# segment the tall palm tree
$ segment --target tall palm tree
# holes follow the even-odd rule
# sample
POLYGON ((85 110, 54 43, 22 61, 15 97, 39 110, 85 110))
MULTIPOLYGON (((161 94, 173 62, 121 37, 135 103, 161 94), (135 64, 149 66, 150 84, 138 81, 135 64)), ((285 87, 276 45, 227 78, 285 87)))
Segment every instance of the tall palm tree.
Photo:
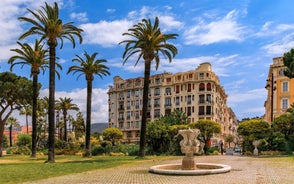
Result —
POLYGON ((20 125, 19 121, 14 117, 9 117, 6 122, 6 123, 9 127, 9 131, 10 139, 9 138, 10 142, 10 147, 12 147, 12 128, 15 127, 19 127, 20 125))
POLYGON ((60 49, 63 45, 63 39, 68 39, 73 45, 75 48, 75 35, 79 40, 82 44, 82 38, 81 33, 83 30, 74 26, 73 22, 65 23, 65 25, 59 17, 59 11, 58 4, 55 2, 53 6, 48 5, 47 3, 38 10, 34 11, 26 9, 32 14, 33 18, 27 17, 19 17, 18 19, 32 24, 31 28, 23 34, 21 35, 19 39, 23 39, 29 36, 34 35, 41 35, 41 40, 47 40, 47 44, 49 47, 50 64, 49 65, 49 109, 48 113, 49 119, 49 127, 48 150, 48 162, 55 162, 55 153, 54 149, 55 145, 55 87, 55 72, 56 52, 56 48, 58 44, 58 38, 61 43, 60 49))
POLYGON ((17 42, 21 49, 11 49, 11 51, 13 51, 17 53, 17 55, 13 56, 9 59, 8 63, 12 64, 11 65, 10 70, 11 68, 11 71, 14 66, 19 64, 23 66, 28 64, 31 68, 31 73, 30 73, 33 78, 33 90, 32 111, 32 129, 33 127, 32 134, 32 157, 36 157, 36 153, 37 129, 37 101, 39 92, 38 81, 38 76, 41 70, 45 71, 46 68, 48 68, 49 64, 48 60, 46 60, 48 55, 48 51, 43 49, 43 45, 37 40, 36 39, 35 44, 33 49, 29 44, 25 43, 23 44, 19 42, 17 42))
POLYGON ((84 155, 84 156, 89 157, 90 155, 90 140, 91 120, 91 112, 92 92, 92 83, 94 79, 94 75, 98 75, 101 79, 105 76, 110 75, 109 68, 102 63, 104 63, 108 61, 104 59, 96 59, 96 57, 98 53, 96 52, 91 55, 90 55, 86 52, 84 52, 84 55, 85 59, 77 55, 76 54, 76 58, 73 59, 73 62, 77 62, 80 63, 80 66, 72 66, 69 68, 67 73, 73 72, 73 74, 78 73, 79 73, 78 78, 82 75, 86 75, 85 76, 87 83, 87 100, 86 121, 86 149, 84 155))
POLYGON ((159 27, 159 20, 157 16, 153 25, 150 20, 144 19, 140 22, 132 27, 125 33, 122 35, 128 37, 128 39, 121 42, 118 44, 125 44, 125 50, 123 54, 124 64, 129 60, 131 56, 138 56, 134 66, 136 66, 141 58, 143 58, 145 67, 144 76, 143 99, 142 116, 140 138, 139 157, 145 157, 146 131, 147 115, 148 95, 150 74, 152 61, 155 60, 156 71, 157 70, 160 62, 160 54, 168 58, 170 63, 177 53, 177 48, 173 45, 166 42, 171 39, 176 39, 177 34, 163 34, 159 27))
POLYGON ((29 133, 28 116, 32 116, 32 106, 29 104, 28 104, 24 106, 20 109, 20 113, 18 114, 23 115, 25 115, 26 119, 26 130, 27 128, 26 132, 27 134, 29 133))
POLYGON ((68 110, 73 110, 78 111, 79 109, 77 105, 72 103, 72 99, 70 98, 64 97, 66 98, 59 98, 59 100, 57 100, 56 107, 57 109, 62 111, 63 115, 64 131, 63 140, 66 141, 67 141, 67 116, 68 110))

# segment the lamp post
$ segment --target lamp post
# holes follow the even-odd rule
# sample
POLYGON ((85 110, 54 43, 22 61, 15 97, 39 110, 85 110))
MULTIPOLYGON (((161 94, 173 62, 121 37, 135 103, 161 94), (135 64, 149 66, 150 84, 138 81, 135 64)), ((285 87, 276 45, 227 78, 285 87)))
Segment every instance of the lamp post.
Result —
POLYGON ((274 98, 273 100, 274 90, 277 88, 273 85, 277 82, 275 81, 274 80, 274 76, 272 72, 271 77, 270 79, 267 79, 267 83, 268 82, 265 88, 271 87, 270 88, 270 122, 272 123, 274 118, 273 109, 274 104, 273 106, 274 98))

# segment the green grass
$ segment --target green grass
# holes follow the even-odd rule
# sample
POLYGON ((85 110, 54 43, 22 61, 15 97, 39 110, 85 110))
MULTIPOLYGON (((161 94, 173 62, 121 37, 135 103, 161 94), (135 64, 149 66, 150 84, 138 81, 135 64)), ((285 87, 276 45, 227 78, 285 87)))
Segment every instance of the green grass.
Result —
POLYGON ((25 182, 43 179, 53 177, 65 175, 73 173, 78 173, 98 169, 102 169, 114 167, 124 164, 129 164, 139 162, 143 161, 130 156, 100 156, 88 158, 84 158, 79 156, 55 156, 56 163, 45 163, 48 157, 44 156, 39 156, 36 158, 31 158, 28 156, 17 156, 7 155, 0 158, 0 183, 9 183, 7 184, 25 182))

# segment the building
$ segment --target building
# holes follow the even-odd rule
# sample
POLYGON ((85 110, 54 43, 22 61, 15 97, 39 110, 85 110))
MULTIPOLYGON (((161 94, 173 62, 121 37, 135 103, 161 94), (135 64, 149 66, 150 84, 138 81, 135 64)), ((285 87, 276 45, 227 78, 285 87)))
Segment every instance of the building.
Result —
POLYGON ((279 117, 281 114, 285 113, 288 108, 290 108, 291 105, 294 101, 294 79, 290 79, 286 76, 284 75, 284 71, 286 67, 283 62, 283 57, 276 57, 278 58, 273 58, 273 64, 271 65, 270 66, 266 82, 266 86, 265 87, 267 90, 267 98, 264 104, 265 110, 265 114, 263 119, 268 122, 272 122, 273 121, 275 117, 279 117))
MULTIPOLYGON (((154 75, 150 77, 149 96, 148 113, 147 111, 148 121, 153 121, 163 115, 169 114, 175 110, 181 110, 187 114, 189 122, 195 122, 201 119, 212 120, 221 124, 222 131, 222 135, 215 135, 215 138, 211 144, 217 144, 218 140, 223 139, 229 134, 236 135, 237 125, 237 119, 233 111, 226 105, 227 96, 224 89, 220 84, 219 78, 216 75, 212 70, 210 63, 205 62, 194 70, 174 74, 166 72, 161 74, 154 75)), ((141 124, 143 86, 144 78, 142 77, 125 80, 118 76, 114 76, 114 86, 110 86, 108 91, 109 99, 109 127, 116 127, 122 130, 124 134, 122 139, 126 142, 139 142, 140 123, 141 124)))

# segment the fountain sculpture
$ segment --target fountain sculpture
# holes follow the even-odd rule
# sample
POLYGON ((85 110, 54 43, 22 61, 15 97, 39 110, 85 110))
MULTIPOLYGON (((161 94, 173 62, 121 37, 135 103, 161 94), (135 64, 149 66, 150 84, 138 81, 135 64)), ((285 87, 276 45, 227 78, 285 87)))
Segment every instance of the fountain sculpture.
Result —
POLYGON ((213 174, 229 172, 231 169, 231 167, 227 165, 220 164, 202 163, 196 163, 194 156, 194 154, 199 152, 199 149, 201 145, 197 138, 200 133, 201 132, 197 129, 186 129, 182 130, 179 130, 177 136, 180 135, 184 138, 180 141, 181 151, 181 152, 185 154, 185 155, 182 161, 182 164, 168 164, 152 166, 149 170, 152 173, 160 174, 177 175, 198 175, 213 174))

